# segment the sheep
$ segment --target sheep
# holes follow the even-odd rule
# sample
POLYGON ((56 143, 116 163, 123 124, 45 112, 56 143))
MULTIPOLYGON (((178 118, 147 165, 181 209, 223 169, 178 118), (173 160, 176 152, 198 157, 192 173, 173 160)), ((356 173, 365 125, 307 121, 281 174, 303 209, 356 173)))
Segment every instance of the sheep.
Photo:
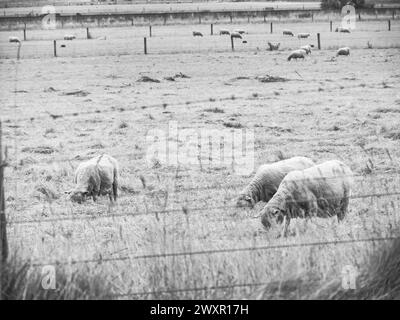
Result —
POLYGON ((231 34, 231 38, 237 38, 242 39, 242 35, 240 33, 236 32, 232 32, 231 34))
POLYGON ((193 31, 193 35, 194 37, 198 36, 203 37, 203 34, 202 33, 197 31, 193 31))
POLYGON ((240 34, 245 34, 246 32, 245 31, 240 29, 237 29, 233 31, 240 34))
POLYGON ((273 44, 269 42, 268 41, 269 49, 270 51, 274 51, 279 49, 280 43, 273 44))
POLYGON ((82 203, 88 197, 92 197, 95 202, 98 196, 108 194, 111 202, 116 201, 118 194, 118 182, 119 170, 117 161, 112 157, 106 154, 102 154, 85 162, 81 163, 75 171, 74 182, 76 185, 72 191, 65 192, 70 195, 70 199, 74 202, 82 203))
POLYGON ((335 30, 335 32, 348 33, 350 33, 350 29, 345 28, 341 27, 337 27, 335 30))
POLYGON ((261 211, 261 222, 266 229, 271 228, 271 219, 275 217, 277 222, 281 223, 286 220, 284 228, 284 235, 286 235, 291 218, 309 218, 313 216, 326 218, 331 217, 336 215, 339 222, 343 220, 348 208, 350 194, 353 181, 353 174, 350 168, 339 160, 331 160, 307 169, 294 171, 289 172, 282 181, 277 191, 273 197, 261 211))
POLYGON ((311 45, 305 45, 301 47, 300 48, 300 49, 305 51, 307 55, 308 54, 311 54, 311 45))
POLYGON ((296 50, 292 51, 292 52, 287 59, 289 62, 292 59, 297 59, 295 60, 302 58, 300 59, 304 59, 305 57, 306 51, 302 49, 300 49, 296 50))
POLYGON ((9 42, 13 42, 20 43, 20 39, 18 37, 14 36, 10 36, 9 38, 9 42))
POLYGON ((275 193, 284 177, 291 171, 296 170, 300 170, 314 166, 315 164, 310 158, 296 156, 291 158, 273 163, 261 165, 253 178, 247 186, 242 191, 237 198, 236 207, 254 207, 255 204, 261 201, 268 202, 275 193))
POLYGON ((220 29, 220 30, 219 34, 222 35, 230 35, 230 31, 226 29, 220 29))
POLYGON ((71 40, 76 39, 76 36, 74 35, 64 35, 64 40, 71 40))
POLYGON ((306 38, 310 37, 310 33, 298 33, 298 39, 305 38, 306 38))
POLYGON ((337 56, 342 55, 346 55, 346 56, 350 55, 350 48, 348 47, 342 47, 344 48, 340 48, 338 49, 336 54, 337 56))
POLYGON ((284 30, 283 31, 283 35, 287 35, 294 36, 294 33, 291 31, 286 29, 284 30))

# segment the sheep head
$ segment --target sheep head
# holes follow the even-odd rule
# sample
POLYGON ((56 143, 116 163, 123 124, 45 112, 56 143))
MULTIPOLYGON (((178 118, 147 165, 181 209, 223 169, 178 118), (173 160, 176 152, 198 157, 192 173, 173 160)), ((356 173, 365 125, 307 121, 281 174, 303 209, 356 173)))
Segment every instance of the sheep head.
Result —
POLYGON ((284 221, 284 213, 282 209, 276 207, 272 207, 267 204, 264 208, 261 213, 261 221, 264 227, 268 230, 270 229, 272 225, 271 221, 275 218, 276 218, 276 222, 280 224, 284 221))
POLYGON ((242 208, 246 207, 253 208, 255 204, 255 202, 253 198, 251 196, 243 194, 244 195, 239 196, 239 197, 236 203, 236 207, 242 207, 242 208))

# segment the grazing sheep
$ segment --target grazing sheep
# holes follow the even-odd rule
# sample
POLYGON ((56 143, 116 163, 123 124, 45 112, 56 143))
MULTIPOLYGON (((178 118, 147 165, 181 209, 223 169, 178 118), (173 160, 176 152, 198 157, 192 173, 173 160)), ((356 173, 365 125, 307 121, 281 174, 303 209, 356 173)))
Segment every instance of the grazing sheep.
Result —
POLYGON ((305 38, 306 38, 310 37, 310 33, 298 33, 298 39, 305 38))
POLYGON ((64 40, 71 40, 76 39, 76 36, 74 35, 64 35, 64 40))
POLYGON ((236 32, 232 32, 231 34, 231 38, 237 38, 242 39, 242 35, 240 33, 236 32))
POLYGON ((292 52, 287 59, 289 62, 292 59, 304 59, 306 54, 306 51, 302 49, 300 49, 296 50, 292 51, 292 52))
POLYGON ((261 221, 265 228, 269 229, 271 226, 271 219, 276 217, 276 221, 281 223, 285 220, 284 234, 286 235, 291 218, 309 218, 313 216, 322 217, 331 217, 336 215, 339 222, 343 219, 348 208, 350 194, 353 174, 350 168, 340 161, 331 160, 307 169, 289 172, 281 183, 276 193, 261 212, 261 221))
POLYGON ((197 31, 193 31, 193 35, 194 37, 198 36, 203 37, 202 33, 197 31))
POLYGON ((290 172, 294 170, 302 170, 314 166, 315 164, 311 159, 304 157, 295 157, 284 160, 273 163, 260 166, 253 178, 240 194, 235 205, 238 207, 254 207, 254 205, 260 201, 268 202, 275 193, 284 177, 290 172))
POLYGON ((342 47, 344 48, 339 48, 337 51, 336 55, 339 56, 339 55, 343 55, 347 56, 350 55, 350 48, 348 47, 342 47))
POLYGON ((222 35, 230 35, 230 31, 226 29, 220 29, 220 30, 219 34, 222 35))
POLYGON ((118 180, 119 170, 117 161, 112 157, 106 154, 103 154, 80 164, 75 172, 74 182, 77 186, 71 191, 66 193, 70 193, 70 199, 75 202, 81 203, 88 197, 92 197, 95 202, 98 196, 108 194, 111 202, 117 200, 118 190, 118 180))
POLYGON ((350 33, 350 29, 345 28, 341 27, 337 27, 335 30, 335 32, 348 33, 350 33))
POLYGON ((311 54, 311 45, 307 45, 300 47, 300 49, 305 51, 307 55, 308 54, 311 54))
POLYGON ((268 43, 270 52, 271 51, 275 51, 279 49, 280 43, 274 44, 273 44, 269 42, 268 43))
POLYGON ((9 38, 9 42, 13 42, 20 43, 20 39, 18 37, 14 36, 10 36, 9 38))
POLYGON ((292 31, 288 30, 283 30, 283 35, 287 35, 294 36, 294 33, 292 31))
POLYGON ((245 31, 240 29, 237 29, 233 31, 240 34, 245 34, 246 32, 245 31))

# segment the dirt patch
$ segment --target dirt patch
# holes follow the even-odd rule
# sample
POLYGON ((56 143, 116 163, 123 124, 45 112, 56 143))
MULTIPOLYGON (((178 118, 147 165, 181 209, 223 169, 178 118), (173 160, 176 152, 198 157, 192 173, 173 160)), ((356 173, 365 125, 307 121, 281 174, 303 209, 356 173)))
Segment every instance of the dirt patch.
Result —
POLYGON ((53 148, 49 146, 39 146, 37 147, 26 147, 22 149, 22 152, 36 153, 41 154, 51 154, 57 151, 53 148))

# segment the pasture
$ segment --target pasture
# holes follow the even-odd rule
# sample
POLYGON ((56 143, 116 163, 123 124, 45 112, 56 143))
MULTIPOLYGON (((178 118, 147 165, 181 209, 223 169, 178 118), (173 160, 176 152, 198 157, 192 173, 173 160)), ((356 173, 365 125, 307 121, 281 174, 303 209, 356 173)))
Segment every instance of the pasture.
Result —
POLYGON ((111 284, 116 298, 255 298, 264 284, 296 277, 340 280, 343 266, 352 265, 362 270, 375 250, 389 241, 381 239, 399 236, 400 174, 400 113, 399 26, 397 21, 392 23, 392 31, 387 31, 385 22, 362 22, 352 34, 330 33, 328 23, 276 24, 272 35, 268 24, 218 25, 213 28, 245 29, 247 44, 237 41, 233 53, 230 47, 230 38, 217 35, 209 36, 209 25, 158 27, 148 42, 148 55, 143 55, 143 38, 148 32, 147 28, 100 28, 91 30, 93 40, 85 40, 85 30, 30 31, 31 40, 22 43, 20 61, 15 61, 17 45, 5 41, 16 32, 2 32, 0 52, 1 116, 3 123, 3 139, 8 146, 11 164, 5 171, 8 234, 11 250, 32 261, 33 268, 60 264, 92 275, 99 274, 111 284), (168 140, 184 145, 186 141, 173 135, 175 124, 178 130, 249 130, 254 132, 254 166, 297 155, 308 156, 318 162, 340 158, 356 172, 356 181, 348 215, 340 225, 335 218, 292 221, 289 238, 280 237, 280 225, 265 232, 257 215, 261 203, 253 210, 235 208, 235 197, 250 179, 250 175, 238 175, 228 163, 214 163, 200 157, 197 162, 176 165, 146 158, 149 146, 147 139, 150 130, 159 129, 168 134, 168 140), (121 168, 120 201, 111 207, 106 198, 80 205, 69 202, 63 192, 72 188, 73 173, 78 163, 100 153, 107 153, 118 159, 121 168), (316 32, 321 32, 322 50, 315 50, 303 61, 286 61, 290 50, 309 43, 316 45, 316 32), (78 40, 58 42, 58 58, 53 57, 52 39, 60 39, 66 33, 76 33, 78 40), (288 28, 296 32, 311 32, 311 39, 285 38, 281 31, 288 28), (348 45, 352 51, 349 57, 335 57, 335 49, 348 45), (282 42, 280 51, 267 52, 267 41, 282 42), (204 32, 204 38, 191 37, 192 30, 204 32), (105 35, 105 40, 94 39, 105 35))

